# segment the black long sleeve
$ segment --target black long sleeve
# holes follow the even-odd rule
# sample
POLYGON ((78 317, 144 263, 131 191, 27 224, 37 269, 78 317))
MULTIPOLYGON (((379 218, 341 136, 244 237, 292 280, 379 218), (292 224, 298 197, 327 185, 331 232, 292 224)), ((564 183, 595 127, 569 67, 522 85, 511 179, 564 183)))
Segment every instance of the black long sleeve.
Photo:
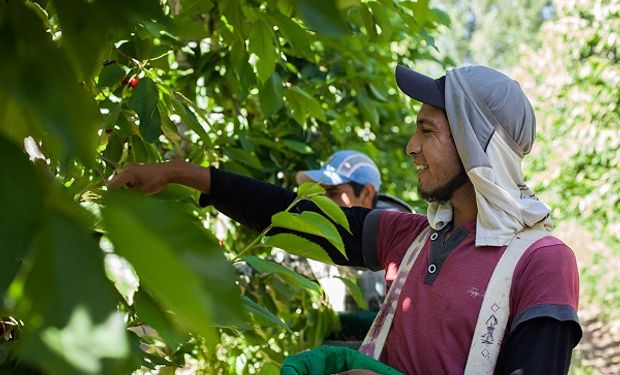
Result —
POLYGON ((506 336, 496 367, 495 374, 508 375, 554 375, 567 374, 570 364, 572 351, 581 338, 581 330, 576 322, 570 321, 561 321, 548 317, 541 317, 526 321, 518 325, 516 329, 506 336))
MULTIPOLYGON (((202 194, 199 202, 201 206, 213 205, 217 210, 245 226, 259 232, 263 230, 271 224, 271 217, 275 214, 284 210, 294 201, 296 194, 291 191, 272 184, 267 183, 233 173, 227 172, 211 167, 211 192, 209 196, 202 194)), ((334 247, 326 240, 317 236, 294 232, 322 246, 336 264, 352 266, 364 266, 364 260, 362 254, 362 236, 364 217, 372 210, 359 207, 343 208, 349 222, 351 233, 347 232, 344 228, 337 226, 343 241, 348 260, 334 247)), ((310 201, 302 201, 293 208, 291 212, 298 213, 304 211, 322 212, 310 201)), ((285 232, 293 232, 276 227, 270 234, 285 232)))

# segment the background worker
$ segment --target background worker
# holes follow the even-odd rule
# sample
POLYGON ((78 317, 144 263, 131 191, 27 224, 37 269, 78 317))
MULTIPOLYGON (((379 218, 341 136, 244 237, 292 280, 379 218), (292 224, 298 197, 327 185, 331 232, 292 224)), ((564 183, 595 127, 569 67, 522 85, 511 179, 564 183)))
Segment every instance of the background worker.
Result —
MULTIPOLYGON (((359 207, 396 210, 406 212, 412 212, 411 208, 404 202, 389 195, 380 193, 381 185, 380 171, 374 161, 364 153, 352 150, 341 150, 334 153, 319 169, 299 171, 295 177, 298 184, 311 181, 320 183, 326 191, 325 195, 342 207, 359 207)), ((334 310, 340 312, 351 309, 347 300, 346 288, 343 282, 336 277, 341 276, 341 270, 333 266, 309 259, 308 261, 314 275, 323 287, 334 310)), ((384 277, 384 271, 373 271, 361 269, 357 271, 360 287, 369 309, 377 312, 385 296, 386 288, 384 277)))

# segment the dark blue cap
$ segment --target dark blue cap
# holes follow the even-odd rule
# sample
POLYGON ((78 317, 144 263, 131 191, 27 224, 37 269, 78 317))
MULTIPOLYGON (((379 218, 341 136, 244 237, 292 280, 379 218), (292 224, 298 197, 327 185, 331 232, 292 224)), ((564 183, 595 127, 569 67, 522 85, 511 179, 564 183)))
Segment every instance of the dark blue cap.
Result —
POLYGON ((397 65, 395 73, 396 81, 398 86, 405 94, 414 99, 437 108, 445 109, 445 75, 437 79, 434 79, 419 73, 401 65, 397 65))

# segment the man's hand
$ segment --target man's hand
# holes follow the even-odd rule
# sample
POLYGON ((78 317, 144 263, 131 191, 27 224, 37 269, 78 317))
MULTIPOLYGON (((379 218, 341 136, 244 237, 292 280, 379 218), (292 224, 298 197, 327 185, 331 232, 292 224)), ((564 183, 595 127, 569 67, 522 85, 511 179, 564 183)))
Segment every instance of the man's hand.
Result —
POLYGON ((171 172, 170 163, 134 163, 126 165, 126 168, 112 178, 108 183, 108 188, 113 189, 124 188, 137 189, 149 194, 155 194, 161 191, 171 180, 171 172))
POLYGON ((209 169, 180 160, 175 160, 163 163, 150 163, 130 164, 109 181, 108 185, 109 189, 127 188, 140 190, 148 194, 155 194, 159 192, 169 183, 178 183, 198 190, 206 194, 210 194, 210 187, 211 179, 209 169))

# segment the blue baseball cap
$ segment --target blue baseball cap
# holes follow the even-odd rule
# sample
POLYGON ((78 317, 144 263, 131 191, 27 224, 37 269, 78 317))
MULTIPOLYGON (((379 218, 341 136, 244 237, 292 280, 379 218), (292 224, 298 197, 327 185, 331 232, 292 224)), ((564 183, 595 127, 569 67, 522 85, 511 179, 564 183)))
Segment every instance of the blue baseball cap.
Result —
POLYGON ((354 182, 363 185, 372 184, 378 193, 381 185, 380 173, 375 163, 365 154, 357 151, 349 150, 343 150, 335 153, 329 159, 320 169, 303 171, 298 172, 296 176, 296 180, 298 184, 309 181, 314 181, 326 185, 337 185, 349 182, 354 182))

